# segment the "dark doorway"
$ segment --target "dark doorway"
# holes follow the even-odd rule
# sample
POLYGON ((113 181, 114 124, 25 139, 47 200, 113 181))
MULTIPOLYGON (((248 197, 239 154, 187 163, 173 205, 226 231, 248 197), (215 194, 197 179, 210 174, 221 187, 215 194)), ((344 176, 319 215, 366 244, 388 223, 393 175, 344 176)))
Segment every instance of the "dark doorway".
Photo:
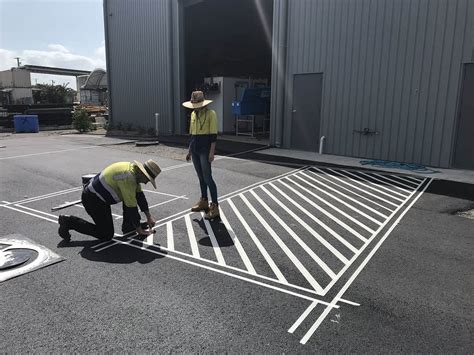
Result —
POLYGON ((459 114, 454 159, 453 165, 457 168, 466 169, 474 169, 474 98, 474 64, 465 64, 464 71, 459 114))
POLYGON ((321 108, 322 86, 323 73, 315 73, 313 74, 298 74, 294 75, 293 95, 292 122, 291 129, 291 148, 300 150, 316 152, 318 150, 320 130, 321 108))

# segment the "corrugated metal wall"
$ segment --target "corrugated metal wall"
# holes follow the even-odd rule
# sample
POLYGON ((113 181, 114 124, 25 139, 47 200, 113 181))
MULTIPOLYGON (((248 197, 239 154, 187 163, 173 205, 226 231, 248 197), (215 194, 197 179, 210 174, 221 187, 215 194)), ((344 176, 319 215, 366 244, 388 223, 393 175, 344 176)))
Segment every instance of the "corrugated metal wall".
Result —
POLYGON ((173 125, 173 109, 172 105, 173 85, 173 69, 171 60, 172 52, 171 25, 172 19, 171 0, 142 0, 138 1, 120 0, 104 0, 104 17, 107 48, 107 67, 109 83, 112 121, 116 126, 119 122, 126 126, 133 123, 134 128, 155 129, 155 112, 160 114, 159 130, 160 134, 167 134, 172 133, 173 125))
POLYGON ((300 0, 288 2, 287 79, 284 127, 284 146, 289 147, 291 134, 291 100, 293 74, 324 72, 321 134, 326 136, 326 153, 420 163, 429 165, 446 167, 450 164, 456 125, 462 63, 474 61, 474 0, 300 0), (367 128, 379 131, 379 135, 365 136, 353 131, 367 128))

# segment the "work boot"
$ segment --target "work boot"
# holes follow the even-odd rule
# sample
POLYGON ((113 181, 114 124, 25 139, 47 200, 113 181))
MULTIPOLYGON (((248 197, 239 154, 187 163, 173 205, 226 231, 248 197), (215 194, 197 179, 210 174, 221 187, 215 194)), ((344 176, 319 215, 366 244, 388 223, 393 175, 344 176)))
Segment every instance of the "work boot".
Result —
POLYGON ((59 236, 68 243, 71 239, 71 236, 69 232, 69 222, 70 216, 64 215, 60 215, 58 219, 59 226, 58 231, 59 236))
POLYGON ((193 206, 192 205, 191 211, 193 212, 197 212, 210 209, 209 208, 208 204, 208 200, 204 198, 201 197, 199 201, 193 206))
POLYGON ((205 217, 207 220, 211 220, 216 218, 220 216, 218 204, 212 202, 211 204, 210 202, 209 210, 205 216, 205 217))

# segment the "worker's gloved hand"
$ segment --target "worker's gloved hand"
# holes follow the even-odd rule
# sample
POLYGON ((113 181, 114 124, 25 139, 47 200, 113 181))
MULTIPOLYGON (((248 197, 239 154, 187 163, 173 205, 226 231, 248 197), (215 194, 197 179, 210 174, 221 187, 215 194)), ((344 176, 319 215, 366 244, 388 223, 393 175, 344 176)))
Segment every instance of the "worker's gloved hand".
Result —
POLYGON ((151 228, 156 224, 156 220, 152 217, 154 216, 150 216, 147 218, 147 222, 150 229, 151 228))
POLYGON ((139 235, 147 236, 151 234, 152 234, 152 230, 150 229, 151 230, 146 230, 144 229, 140 226, 136 228, 136 233, 139 235))

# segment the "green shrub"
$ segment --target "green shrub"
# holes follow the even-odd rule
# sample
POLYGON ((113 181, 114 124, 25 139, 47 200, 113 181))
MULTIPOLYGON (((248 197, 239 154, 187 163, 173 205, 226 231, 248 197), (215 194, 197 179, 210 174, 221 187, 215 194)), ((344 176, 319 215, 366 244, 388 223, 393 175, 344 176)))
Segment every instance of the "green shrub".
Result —
POLYGON ((80 132, 86 132, 90 131, 94 129, 94 127, 90 118, 86 110, 84 109, 76 109, 73 114, 73 118, 72 123, 73 127, 80 132))

